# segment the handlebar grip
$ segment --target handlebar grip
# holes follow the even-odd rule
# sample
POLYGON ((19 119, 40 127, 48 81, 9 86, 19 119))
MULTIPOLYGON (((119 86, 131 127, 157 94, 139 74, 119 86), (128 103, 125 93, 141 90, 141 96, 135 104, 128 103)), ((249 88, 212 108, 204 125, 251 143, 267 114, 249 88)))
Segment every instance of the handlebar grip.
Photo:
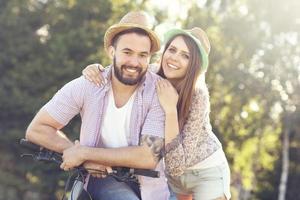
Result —
POLYGON ((133 174, 144 176, 156 178, 159 178, 160 177, 160 173, 161 172, 152 170, 146 169, 130 169, 133 170, 133 174))
POLYGON ((42 147, 39 147, 41 146, 35 144, 31 142, 26 139, 21 139, 20 141, 20 145, 22 145, 22 146, 27 148, 28 149, 32 150, 33 151, 40 151, 42 147))

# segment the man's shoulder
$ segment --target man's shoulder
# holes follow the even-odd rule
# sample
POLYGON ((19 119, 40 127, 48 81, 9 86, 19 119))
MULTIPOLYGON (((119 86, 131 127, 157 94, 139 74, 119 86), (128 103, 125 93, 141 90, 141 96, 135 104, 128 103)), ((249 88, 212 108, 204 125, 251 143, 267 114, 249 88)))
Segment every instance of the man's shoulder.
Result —
POLYGON ((149 85, 149 82, 151 85, 151 83, 155 84, 158 80, 162 79, 159 75, 149 70, 148 70, 146 74, 146 81, 149 85))
POLYGON ((92 83, 85 78, 84 77, 83 75, 80 76, 72 80, 65 85, 69 85, 80 86, 93 85, 89 83, 92 83))
POLYGON ((86 92, 84 93, 92 93, 100 89, 99 88, 96 84, 95 84, 85 78, 84 77, 83 75, 72 80, 65 85, 66 89, 69 89, 78 91, 82 90, 86 92))

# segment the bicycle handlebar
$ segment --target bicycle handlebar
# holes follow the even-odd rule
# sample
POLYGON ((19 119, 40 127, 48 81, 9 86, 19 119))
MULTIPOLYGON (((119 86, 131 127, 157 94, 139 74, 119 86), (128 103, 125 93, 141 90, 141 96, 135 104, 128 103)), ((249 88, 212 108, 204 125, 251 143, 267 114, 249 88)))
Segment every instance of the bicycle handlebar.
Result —
POLYGON ((39 151, 43 148, 33 143, 28 141, 29 140, 23 139, 20 140, 20 145, 27 148, 28 149, 32 150, 33 151, 39 151))
MULTIPOLYGON (((38 154, 36 155, 32 155, 36 160, 43 161, 49 161, 57 163, 57 164, 61 164, 62 160, 62 154, 58 153, 55 152, 40 146, 29 141, 25 139, 21 139, 20 141, 20 145, 38 154)), ((123 167, 112 167, 113 171, 115 174, 122 173, 127 173, 130 175, 138 175, 150 177, 154 178, 158 178, 161 176, 160 175, 159 171, 152 170, 148 169, 142 169, 123 167)), ((80 167, 78 168, 82 168, 84 167, 80 167)))

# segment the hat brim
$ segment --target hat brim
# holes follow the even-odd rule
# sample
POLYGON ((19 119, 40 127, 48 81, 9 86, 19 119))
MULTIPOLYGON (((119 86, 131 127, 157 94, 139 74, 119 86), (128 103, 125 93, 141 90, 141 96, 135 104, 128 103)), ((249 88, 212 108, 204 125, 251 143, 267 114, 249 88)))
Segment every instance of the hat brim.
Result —
POLYGON ((108 51, 109 47, 112 45, 112 41, 115 36, 119 33, 123 31, 124 31, 135 28, 139 28, 145 30, 148 34, 150 38, 151 42, 151 48, 150 52, 153 53, 154 53, 160 50, 160 41, 158 37, 154 31, 143 26, 138 26, 140 25, 127 23, 125 24, 116 24, 110 27, 106 32, 104 38, 104 46, 106 51, 108 51))
POLYGON ((185 35, 191 38, 197 45, 199 49, 200 56, 202 61, 202 66, 201 71, 206 71, 208 67, 209 62, 208 57, 208 55, 201 43, 198 39, 189 32, 181 29, 180 29, 175 28, 168 31, 164 34, 164 44, 165 44, 172 38, 178 35, 185 35))

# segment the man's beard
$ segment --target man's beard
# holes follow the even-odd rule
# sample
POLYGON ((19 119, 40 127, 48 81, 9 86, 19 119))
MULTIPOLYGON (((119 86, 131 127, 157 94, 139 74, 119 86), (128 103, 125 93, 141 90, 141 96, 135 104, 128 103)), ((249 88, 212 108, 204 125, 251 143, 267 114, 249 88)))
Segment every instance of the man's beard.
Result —
POLYGON ((121 65, 120 67, 116 66, 116 58, 114 57, 113 61, 114 73, 115 77, 122 83, 126 85, 135 85, 139 83, 143 78, 146 72, 146 70, 144 71, 142 71, 142 67, 135 67, 128 65, 121 65), (125 70, 125 68, 135 68, 137 70, 138 76, 136 78, 124 77, 123 70, 125 70))

